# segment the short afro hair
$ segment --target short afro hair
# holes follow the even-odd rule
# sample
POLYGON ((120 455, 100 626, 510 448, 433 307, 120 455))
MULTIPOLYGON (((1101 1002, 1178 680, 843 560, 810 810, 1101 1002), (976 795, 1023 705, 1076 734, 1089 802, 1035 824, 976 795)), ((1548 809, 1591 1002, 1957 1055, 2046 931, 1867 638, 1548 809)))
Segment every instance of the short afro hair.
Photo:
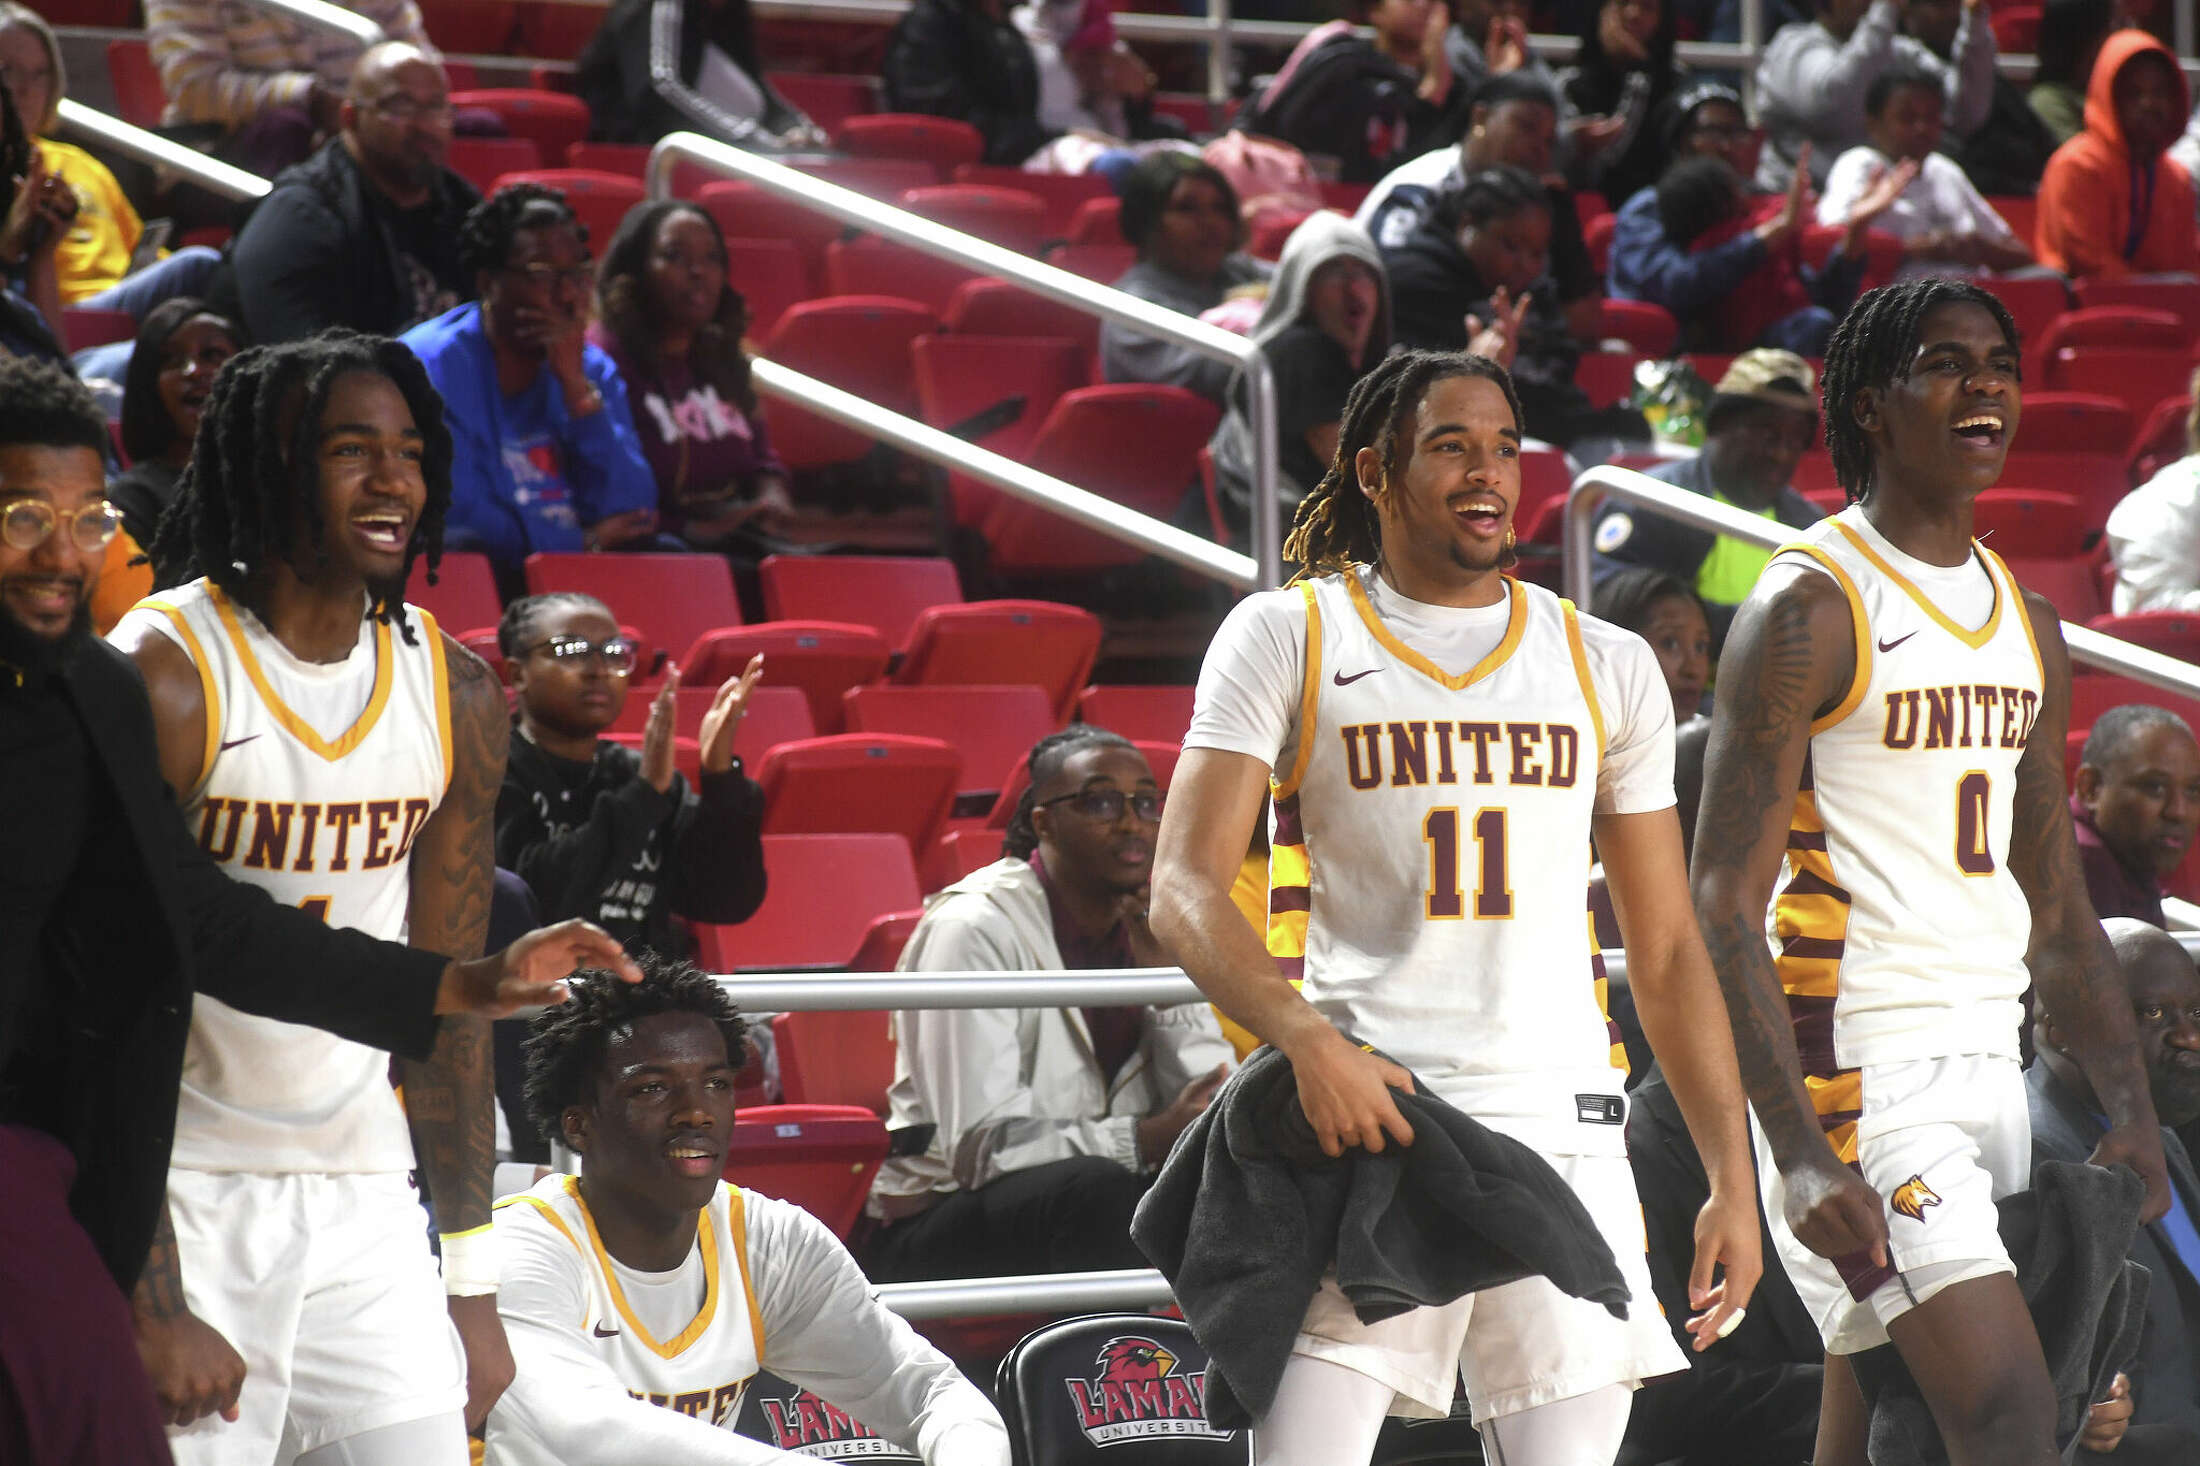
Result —
POLYGON ((2144 703, 2129 703, 2107 709, 2095 719, 2082 746, 2079 767, 2103 770, 2125 753, 2134 739, 2156 728, 2170 727, 2182 732, 2188 740, 2195 738, 2192 729, 2180 715, 2157 705, 2144 703))
POLYGON ((576 231, 585 246, 589 233, 560 191, 533 183, 517 183, 500 188, 477 204, 465 215, 459 230, 460 265, 468 279, 506 267, 515 235, 522 230, 568 225, 576 231))
POLYGON ((110 442, 104 413, 89 391, 77 379, 53 364, 0 352, 0 402, 6 405, 0 413, 0 446, 85 447, 104 457, 110 442))
POLYGON ((590 1102, 610 1044, 643 1019, 664 1013, 683 1012, 698 1014, 715 1024, 724 1040, 729 1063, 738 1069, 747 1057, 746 1024, 717 981, 687 962, 672 962, 647 954, 636 958, 645 973, 642 982, 629 984, 607 970, 584 970, 568 980, 569 1000, 536 1016, 523 1048, 525 1071, 524 1094, 530 1116, 547 1141, 562 1142, 562 1115, 568 1108, 590 1102))

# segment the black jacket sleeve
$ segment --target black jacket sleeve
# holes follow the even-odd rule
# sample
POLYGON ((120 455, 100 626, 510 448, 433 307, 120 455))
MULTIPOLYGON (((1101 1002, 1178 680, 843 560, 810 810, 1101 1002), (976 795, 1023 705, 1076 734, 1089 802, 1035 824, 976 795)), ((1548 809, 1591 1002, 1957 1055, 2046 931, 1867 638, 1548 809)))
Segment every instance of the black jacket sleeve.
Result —
POLYGON ((331 263, 350 254, 342 224, 313 187, 296 183, 277 190, 262 202, 232 246, 232 261, 248 334, 256 342, 273 343, 301 339, 333 325, 353 324, 351 302, 361 283, 331 263))
POLYGON ((546 921, 555 922, 579 915, 594 919, 599 897, 608 885, 632 868, 649 835, 677 809, 684 792, 684 781, 677 774, 672 789, 661 795, 632 768, 633 777, 596 795, 587 819, 564 835, 552 835, 542 801, 552 792, 539 784, 531 755, 515 734, 514 748, 495 813, 495 844, 497 864, 518 874, 534 892, 546 921))
POLYGON ((694 921, 725 925, 745 921, 760 906, 767 887, 761 837, 764 797, 761 788, 748 777, 737 760, 725 773, 702 775, 700 795, 684 799, 674 823, 666 874, 670 907, 678 916, 694 921))

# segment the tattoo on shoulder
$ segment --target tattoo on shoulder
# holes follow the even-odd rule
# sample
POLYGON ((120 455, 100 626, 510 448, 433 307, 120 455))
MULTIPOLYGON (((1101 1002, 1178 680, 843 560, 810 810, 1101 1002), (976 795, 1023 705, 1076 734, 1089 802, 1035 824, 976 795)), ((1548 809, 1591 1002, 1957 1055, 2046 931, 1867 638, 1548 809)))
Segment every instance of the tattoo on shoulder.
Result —
POLYGON ((1741 862, 1756 843, 1768 812, 1795 797, 1793 788, 1782 787, 1778 766, 1798 727, 1814 716, 1812 605, 1807 594, 1792 588, 1771 598, 1752 627, 1736 629, 1744 641, 1721 661, 1721 692, 1710 740, 1703 805, 1699 811, 1696 851, 1713 862, 1741 862))

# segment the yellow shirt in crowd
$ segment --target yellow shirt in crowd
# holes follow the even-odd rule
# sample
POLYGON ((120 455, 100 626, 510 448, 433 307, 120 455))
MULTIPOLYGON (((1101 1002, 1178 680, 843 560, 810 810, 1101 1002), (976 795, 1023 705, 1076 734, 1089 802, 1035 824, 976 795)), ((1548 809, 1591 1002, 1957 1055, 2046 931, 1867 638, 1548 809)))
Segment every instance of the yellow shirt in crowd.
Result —
POLYGON ((66 238, 57 246, 56 265, 63 304, 73 304, 107 289, 123 280, 143 231, 142 220, 107 167, 79 147, 42 138, 37 141, 47 170, 67 181, 78 201, 78 213, 66 238))

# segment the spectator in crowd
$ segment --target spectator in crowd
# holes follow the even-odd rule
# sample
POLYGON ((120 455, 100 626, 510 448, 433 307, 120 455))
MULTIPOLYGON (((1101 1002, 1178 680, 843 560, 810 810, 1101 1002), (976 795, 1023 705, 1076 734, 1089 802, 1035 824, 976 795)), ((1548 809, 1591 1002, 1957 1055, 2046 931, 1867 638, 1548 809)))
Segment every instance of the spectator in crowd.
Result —
POLYGON ((691 202, 664 200, 638 206, 625 217, 604 254, 599 271, 600 318, 589 338, 609 355, 627 389, 641 445, 658 487, 659 528, 696 548, 739 551, 759 560, 768 549, 753 537, 779 527, 792 510, 785 468, 773 453, 742 344, 749 323, 745 303, 729 281, 725 240, 714 217, 691 202))
POLYGON ((579 58, 574 90, 590 105, 592 139, 621 143, 653 143, 673 131, 697 131, 743 147, 765 149, 826 146, 826 134, 771 86, 764 74, 748 0, 617 0, 579 58))
MULTIPOLYGON (((892 1018, 897 1051, 888 1122, 897 1130, 925 1127, 935 1132, 922 1154, 888 1158, 874 1186, 868 1210, 880 1222, 863 1260, 874 1281, 1142 1267, 1145 1261, 1127 1234, 1132 1211, 1177 1135, 1204 1109, 1227 1072, 1230 1053, 1207 1003, 1162 1008, 910 1010, 892 1018)), ((1142 754, 1119 736, 1082 723, 1041 740, 1029 755, 1031 783, 1010 823, 1002 858, 932 897, 897 966, 904 971, 1063 970, 1165 965, 1171 960, 1149 931, 1145 906, 1162 795, 1142 754)))
MULTIPOLYGON (((197 124, 219 137, 218 155, 266 178, 308 157, 318 140, 335 135, 343 126, 342 112, 352 74, 363 53, 359 41, 347 34, 304 23, 275 10, 217 0, 144 0, 146 35, 167 101, 165 125, 197 124)), ((350 0, 345 9, 379 26, 387 41, 405 43, 439 66, 440 56, 429 39, 416 0, 350 0)))
POLYGON ((1853 212, 1860 198, 1892 170, 1906 162, 1916 164, 1917 174, 1877 219, 1875 226, 1903 240, 1903 259, 1897 278, 1937 275, 1959 276, 2024 269, 2033 265, 2031 252, 1971 183, 1954 160, 1937 151, 1942 138, 1943 88, 1938 76, 1897 67, 1875 77, 1865 97, 1868 141, 1842 154, 1830 172, 1816 209, 1819 224, 1838 226, 1853 212))
POLYGON ((56 254, 70 228, 79 205, 65 181, 50 172, 17 112, 5 80, 0 78, 0 356, 22 356, 72 370, 58 334, 62 310, 56 254))
POLYGON ((519 183, 502 188, 468 212, 458 241, 463 269, 482 298, 406 331, 402 339, 421 360, 446 403, 454 442, 453 494, 445 529, 445 549, 485 552, 514 591, 522 562, 532 552, 655 546, 657 488, 630 413, 625 385, 609 355, 584 340, 595 279, 584 228, 559 192, 519 183))
POLYGON ((2074 278, 2112 280, 2163 273, 2190 274, 2200 269, 2200 229, 2196 229, 2195 197, 2190 175, 2166 152, 2184 128, 2191 106, 2184 75, 2169 49, 2143 30, 2114 32, 2102 45, 2088 88, 2084 129, 2054 152, 2037 196, 2036 249, 2040 262, 2074 278))
POLYGON ((1807 220, 1808 166, 1798 162, 1785 195, 1754 195, 1724 158, 1697 156, 1675 162, 1654 191, 1655 237, 1648 236, 1645 215, 1636 213, 1623 252, 1617 227, 1611 263, 1613 294, 1662 304, 1677 317, 1685 344, 1699 351, 1739 351, 1762 345, 1809 356, 1822 356, 1835 324, 1859 291, 1866 263, 1864 232, 1917 175, 1914 162, 1898 163, 1865 189, 1850 208, 1843 237, 1823 266, 1813 271, 1801 261, 1801 227, 1807 220))
POLYGON ((462 220, 480 198, 474 187, 444 165, 452 129, 447 82, 440 62, 408 45, 395 43, 370 49, 353 71, 335 137, 312 158, 276 177, 273 191, 258 203, 230 249, 230 265, 208 289, 208 300, 263 345, 298 339, 332 326, 391 336, 473 297, 476 286, 462 263, 459 244, 462 220))
POLYGON ((615 1438, 621 1458, 668 1466, 803 1460, 802 1456, 731 1438, 750 1379, 760 1370, 815 1393, 883 1437, 932 1466, 1009 1466, 1008 1432, 984 1395, 883 1303, 841 1243, 809 1211, 722 1180, 735 1119, 734 1078, 746 1055, 745 1024, 714 980, 690 966, 656 963, 633 989, 586 974, 572 982, 572 1003, 539 1019, 526 1045, 527 1097, 537 1125, 579 1155, 579 1175, 554 1175, 498 1207, 496 1230, 505 1255, 498 1299, 518 1369, 486 1425, 485 1460, 495 1466, 602 1459, 603 1442, 615 1438), (574 1246, 583 1233, 599 1244, 592 1250, 574 1246))
MULTIPOLYGON (((1694 457, 1659 463, 1648 475, 1791 528, 1808 527, 1823 515, 1791 485, 1795 469, 1815 440, 1818 423, 1816 376, 1808 361, 1786 350, 1756 349, 1740 354, 1715 386, 1706 414, 1706 446, 1694 457)), ((1766 549, 1615 503, 1602 512, 1593 531, 1594 573, 1599 585, 1631 565, 1666 571, 1695 592, 1706 609, 1714 648, 1721 643, 1735 612, 1772 556, 1766 549)))
MULTIPOLYGON (((2131 1006, 2169 1173, 2171 1200, 2169 1214, 2136 1230, 2128 1256, 2147 1270, 2146 1314, 2136 1359, 2122 1384, 2132 1445, 2154 1434, 2146 1460, 2200 1460, 2200 1236, 2200 1176, 2177 1132, 2200 1120, 2200 975, 2180 945, 2167 934, 2138 920, 2104 918, 2131 1006)), ((2100 1104, 2079 1065, 2072 1058, 2053 1014, 2042 1007, 2035 1019, 2036 1060, 2025 1073, 2035 1159, 2084 1163, 2104 1130, 2100 1104)), ((2105 1410, 2096 1405, 2077 1460, 2116 1442, 2101 1426, 2105 1410)))
POLYGON ((1489 79, 1473 97, 1466 133, 1456 149, 1437 149, 1398 166, 1373 188, 1353 217, 1383 249, 1398 249, 1433 210, 1440 195, 1459 189, 1469 173, 1509 163, 1543 179, 1550 198, 1549 270, 1554 296, 1577 340, 1594 341, 1601 319, 1601 285, 1585 243, 1572 189, 1552 170, 1559 112, 1556 95, 1538 75, 1518 70, 1489 79))
POLYGON ((143 222, 107 166, 79 147, 53 139, 68 81, 58 40, 44 18, 15 0, 0 0, 0 73, 14 99, 23 126, 33 134, 47 173, 61 181, 75 197, 76 213, 54 251, 58 291, 64 305, 123 311, 140 320, 157 303, 177 294, 197 294, 219 262, 218 252, 204 247, 187 247, 133 272, 134 256, 143 235, 143 222))
POLYGON ((1573 64, 1559 73, 1559 94, 1572 122, 1573 155, 1568 173, 1573 183, 1619 201, 1654 183, 1667 158, 1653 120, 1689 77, 1688 68, 1675 61, 1677 14, 1665 0, 1604 0, 1585 29, 1573 64))
POLYGON ((200 418, 220 367, 242 348, 241 334, 235 324, 192 297, 176 297, 149 311, 133 343, 125 383, 119 431, 131 466, 110 483, 107 496, 122 514, 124 530, 141 545, 150 544, 162 513, 174 499, 180 474, 189 459, 200 418))
POLYGON ((1460 0, 1450 7, 1451 23, 1444 41, 1445 57, 1457 82, 1472 97, 1490 77, 1522 72, 1556 92, 1556 78, 1545 63, 1528 48, 1528 23, 1531 7, 1526 0, 1460 0))
POLYGON ((761 655, 718 688, 699 724, 700 788, 675 769, 676 667, 653 698, 640 753, 601 737, 625 708, 637 650, 603 602, 572 591, 516 599, 506 610, 496 633, 517 712, 495 818, 496 863, 523 878, 550 920, 584 915, 635 953, 686 956, 687 943, 674 920, 735 924, 755 913, 767 886, 760 835, 764 798, 733 752, 734 738, 763 665, 761 655))
POLYGON ((2200 611, 2200 371, 2190 386, 2196 405, 2188 411, 2186 423, 2187 455, 2161 468, 2148 481, 2123 497, 2109 515, 2105 533, 2116 570, 2111 609, 2118 615, 2147 611, 2200 611))
POLYGON ((2038 65, 2026 100, 2059 146, 2077 135, 2085 126, 2085 106, 2096 61, 2104 42, 2123 25, 2117 0, 2048 0, 2041 12, 2036 43, 2038 65))
POLYGON ((1648 443, 1651 434, 1640 414, 1627 407, 1597 409, 1572 381, 1580 350, 1547 277, 1553 208, 1550 194, 1540 181, 1520 168, 1502 166, 1473 173, 1397 248, 1383 251, 1390 277, 1395 331, 1400 345, 1441 350, 1473 350, 1507 365, 1520 397, 1528 435, 1572 449, 1583 461, 1602 462, 1621 443, 1648 443))
MULTIPOLYGON (((2031 196, 2036 190, 2048 158, 2063 139, 2053 134, 2029 104, 2024 89, 1996 70, 1985 121, 1970 132, 1949 132, 1941 147, 1957 163, 1978 193, 1988 196, 2031 196)), ((1945 65, 1953 66, 1963 10, 1960 0, 1903 0, 1904 31, 1922 44, 1945 65)))
MULTIPOLYGON (((1388 283, 1381 257, 1363 229, 1326 210, 1310 215, 1288 238, 1252 339, 1271 367, 1275 386, 1278 444, 1276 494, 1284 527, 1299 501, 1320 481, 1336 451, 1343 403, 1354 381, 1387 353, 1392 333, 1388 283)), ((1251 427, 1241 384, 1213 438, 1212 451, 1218 500, 1238 542, 1246 538, 1253 492, 1251 427)))
POLYGON ((2103 916, 2126 916, 2164 927, 2162 884, 2185 860, 2200 822, 2200 745, 2181 716, 2155 705, 2135 703, 2111 708, 2096 718, 2085 741, 2069 802, 2087 885, 2095 910, 2103 916))
POLYGON ((1017 165, 1057 135, 1038 120, 1040 85, 1036 60, 1026 39, 1006 17, 1004 0, 915 0, 888 36, 882 69, 888 110, 948 117, 972 124, 984 139, 986 164, 1017 165))
POLYGON ((1464 96, 1444 51, 1450 11, 1440 0, 1350 0, 1350 18, 1319 27, 1305 36, 1249 110, 1245 128, 1289 142, 1310 156, 1335 160, 1341 181, 1372 184, 1399 163, 1455 140, 1465 117, 1464 96), (1371 40, 1358 34, 1361 24, 1373 29, 1371 40))
POLYGON ((1031 49, 1039 77, 1038 119, 1048 132, 1086 131, 1119 140, 1183 135, 1181 124, 1155 113, 1153 105, 1158 76, 1116 33, 1108 0, 1028 0, 1011 11, 1011 19, 1031 49))
MULTIPOLYGON (((1590 610, 1598 618, 1637 633, 1652 647, 1673 699, 1675 720, 1675 788, 1684 852, 1692 847, 1702 783, 1702 772, 1709 731, 1706 688, 1716 653, 1706 606, 1683 577, 1648 566, 1632 566, 1606 576, 1597 583, 1590 610)), ((1620 933, 1600 877, 1592 885, 1592 909, 1599 917, 1599 942, 1619 943, 1620 933)))
MULTIPOLYGON (((1193 154, 1162 150, 1142 159, 1122 178, 1120 231, 1138 253, 1138 261, 1113 283, 1116 289, 1195 318, 1236 291, 1265 283, 1272 268, 1240 252, 1243 231, 1238 197, 1222 173, 1193 154)), ((1236 368, 1109 321, 1102 324, 1100 343, 1101 370, 1104 381, 1158 383, 1182 387, 1222 404, 1236 368)))
POLYGON ((1816 0, 1816 19, 1781 27, 1768 44, 1756 75, 1760 114, 1770 142, 1760 161, 1756 182, 1767 192, 1782 189, 1809 145, 1812 182, 1822 187, 1829 167, 1842 153, 1866 140, 1865 91, 1878 75, 1898 65, 1940 76, 1948 94, 1946 125, 1959 137, 1971 135, 1986 119, 1995 77, 1996 51, 1988 16, 1979 0, 1965 0, 1950 60, 1944 61, 1918 39, 1900 34, 1901 13, 1895 0, 1816 0))

